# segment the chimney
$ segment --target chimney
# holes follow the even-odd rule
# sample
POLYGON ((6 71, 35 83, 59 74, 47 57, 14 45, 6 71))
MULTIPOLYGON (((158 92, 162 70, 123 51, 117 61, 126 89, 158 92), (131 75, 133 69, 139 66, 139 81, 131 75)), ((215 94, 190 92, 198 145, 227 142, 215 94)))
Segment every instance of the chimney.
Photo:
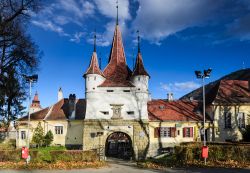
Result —
POLYGON ((62 100, 64 97, 63 96, 63 92, 61 86, 58 91, 58 101, 62 100))
POLYGON ((69 97, 69 119, 75 119, 75 115, 76 103, 76 95, 74 94, 70 94, 69 97))
POLYGON ((169 101, 173 101, 174 100, 173 93, 168 93, 167 96, 167 100, 169 101))

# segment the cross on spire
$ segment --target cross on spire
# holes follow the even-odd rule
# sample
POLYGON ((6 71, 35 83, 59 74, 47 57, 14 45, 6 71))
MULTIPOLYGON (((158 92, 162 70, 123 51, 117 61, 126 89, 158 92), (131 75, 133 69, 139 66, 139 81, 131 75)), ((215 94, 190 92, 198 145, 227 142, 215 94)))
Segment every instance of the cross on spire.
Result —
POLYGON ((119 8, 118 4, 118 0, 116 2, 117 13, 116 20, 116 25, 120 24, 118 22, 118 6, 119 8))
POLYGON ((140 34, 138 29, 137 32, 138 36, 137 34, 138 47, 138 53, 140 53, 140 34))

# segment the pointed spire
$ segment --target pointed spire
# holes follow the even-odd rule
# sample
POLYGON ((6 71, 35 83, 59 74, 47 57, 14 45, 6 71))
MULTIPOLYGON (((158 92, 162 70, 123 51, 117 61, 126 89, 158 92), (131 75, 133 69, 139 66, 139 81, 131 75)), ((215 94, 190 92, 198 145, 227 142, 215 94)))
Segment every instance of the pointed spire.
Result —
POLYGON ((138 53, 140 53, 140 37, 139 30, 137 30, 137 34, 138 34, 137 38, 138 44, 138 53))
POLYGON ((36 92, 33 99, 31 104, 30 107, 29 112, 32 113, 33 113, 42 109, 40 103, 38 96, 38 92, 36 90, 36 92))
POLYGON ((104 76, 101 70, 100 69, 98 62, 98 60, 96 50, 96 31, 95 29, 94 40, 94 49, 91 59, 89 67, 84 75, 85 78, 85 75, 90 74, 98 74, 104 76))
POLYGON ((104 87, 111 86, 119 86, 123 87, 127 86, 131 86, 131 85, 128 79, 129 79, 131 75, 131 71, 127 65, 126 60, 125 53, 123 45, 121 32, 119 26, 120 25, 116 25, 112 43, 111 51, 110 54, 108 64, 104 70, 103 72, 106 78, 106 79, 103 84, 99 85, 104 87))
POLYGON ((138 52, 136 60, 136 62, 134 70, 132 74, 132 76, 140 75, 144 75, 149 76, 149 75, 145 69, 144 66, 141 53, 140 46, 140 38, 139 31, 137 31, 138 37, 137 35, 138 43, 138 52))
POLYGON ((40 105, 40 101, 38 95, 38 93, 37 90, 32 101, 31 106, 31 107, 35 107, 40 108, 41 106, 40 105))
POLYGON ((116 2, 117 6, 116 4, 117 12, 116 21, 116 25, 119 25, 118 12, 118 8, 119 8, 118 4, 118 0, 116 2))
POLYGON ((38 94, 37 90, 35 94, 32 102, 39 101, 38 94))

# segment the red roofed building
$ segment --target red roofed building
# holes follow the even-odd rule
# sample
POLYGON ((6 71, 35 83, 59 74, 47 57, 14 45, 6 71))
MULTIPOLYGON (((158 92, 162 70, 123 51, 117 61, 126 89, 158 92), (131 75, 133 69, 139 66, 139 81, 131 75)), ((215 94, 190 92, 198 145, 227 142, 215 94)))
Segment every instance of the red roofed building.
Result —
MULTIPOLYGON (((43 129, 46 134, 50 129, 54 135, 53 145, 63 145, 68 148, 88 150, 97 149, 100 145, 104 146, 105 156, 112 156, 126 158, 142 159, 149 156, 154 156, 161 153, 164 149, 178 145, 183 142, 188 142, 201 141, 202 134, 200 129, 204 128, 207 141, 234 139, 233 133, 238 133, 247 123, 247 116, 250 112, 249 107, 249 83, 246 81, 231 81, 222 80, 211 90, 206 95, 206 122, 205 127, 203 127, 202 103, 194 100, 173 100, 173 95, 169 95, 168 99, 151 100, 148 85, 150 77, 144 65, 142 55, 140 48, 140 40, 138 35, 138 51, 135 66, 132 72, 126 62, 125 52, 122 40, 122 34, 119 27, 117 19, 108 63, 103 71, 99 64, 96 49, 96 34, 94 38, 94 50, 90 59, 89 65, 83 76, 85 81, 85 99, 78 99, 75 94, 70 94, 68 98, 64 98, 61 87, 58 92, 58 101, 54 104, 46 108, 41 109, 40 103, 37 92, 31 106, 32 112, 30 115, 31 122, 30 127, 30 140, 38 123, 41 122, 43 129), (227 127, 229 130, 222 130, 227 127), (238 122, 234 122, 238 118, 238 122)), ((20 147, 26 145, 26 141, 28 116, 18 119, 18 133, 17 146, 20 147)))
POLYGON ((213 136, 212 140, 219 141, 237 141, 242 140, 242 133, 247 125, 250 125, 250 88, 249 81, 237 80, 220 80, 206 95, 206 111, 213 121, 214 127, 213 131, 215 132, 213 136))

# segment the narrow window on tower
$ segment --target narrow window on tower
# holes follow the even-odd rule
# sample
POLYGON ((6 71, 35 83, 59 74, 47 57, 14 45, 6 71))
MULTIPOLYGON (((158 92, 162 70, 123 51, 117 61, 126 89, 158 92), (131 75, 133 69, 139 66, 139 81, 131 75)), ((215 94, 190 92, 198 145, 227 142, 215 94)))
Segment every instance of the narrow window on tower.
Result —
POLYGON ((101 111, 101 113, 103 113, 105 115, 109 115, 109 112, 107 111, 101 111))
POLYGON ((94 80, 96 80, 96 76, 95 75, 94 80))
POLYGON ((140 77, 138 77, 138 81, 140 81, 140 77))
POLYGON ((130 115, 134 115, 134 111, 127 111, 127 114, 130 115))

